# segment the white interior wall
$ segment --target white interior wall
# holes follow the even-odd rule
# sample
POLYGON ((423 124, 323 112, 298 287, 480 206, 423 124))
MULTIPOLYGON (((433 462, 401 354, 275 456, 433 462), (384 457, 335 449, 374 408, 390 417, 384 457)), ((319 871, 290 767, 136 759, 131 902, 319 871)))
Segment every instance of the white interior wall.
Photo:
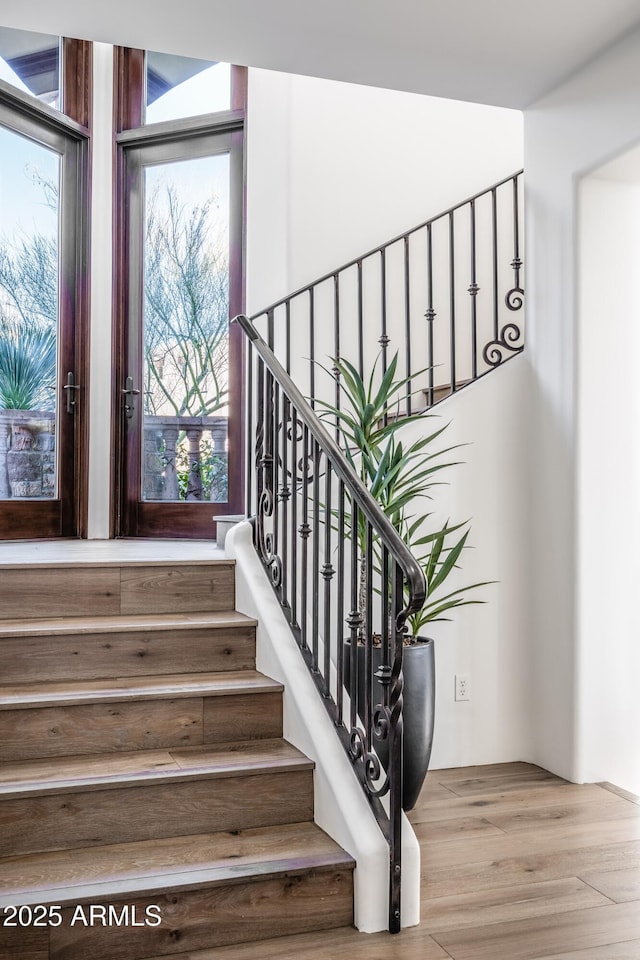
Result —
MULTIPOLYGON (((287 293, 519 169, 522 164, 521 118, 518 113, 425 97, 256 70, 249 71, 247 304, 249 312, 257 311, 287 293)), ((530 758, 528 679, 530 671, 527 619, 527 554, 525 543, 526 490, 526 364, 521 356, 439 407, 443 420, 453 419, 447 442, 471 443, 460 454, 464 464, 452 472, 437 501, 440 517, 472 518, 472 549, 466 551, 460 582, 499 581, 479 594, 488 602, 459 610, 453 623, 433 624, 428 633, 436 638, 438 696, 432 767, 442 767, 530 758), (454 674, 469 673, 473 698, 468 702, 454 703, 454 674)), ((379 331, 375 322, 369 336, 375 356, 379 331)))
MULTIPOLYGON (((442 438, 443 444, 462 444, 452 459, 462 462, 442 475, 445 484, 434 491, 434 501, 425 508, 434 511, 434 522, 471 520, 470 547, 461 555, 460 570, 450 577, 451 588, 488 580, 496 582, 469 593, 469 599, 480 599, 486 602, 455 610, 451 622, 433 622, 423 632, 435 639, 436 673, 436 713, 432 768, 504 762, 531 758, 530 689, 531 652, 528 627, 529 554, 526 548, 528 367, 524 357, 519 356, 435 408, 433 426, 450 423, 442 438), (469 702, 454 701, 455 674, 468 674, 471 694, 469 702)), ((406 432, 419 436, 415 425, 406 432)))
POLYGON ((522 116, 520 112, 407 93, 254 69, 249 72, 247 243, 247 308, 254 313, 279 298, 519 169, 522 165, 522 116))
POLYGON ((111 361, 112 347, 112 224, 113 144, 111 131, 113 111, 113 49, 110 44, 95 43, 93 53, 93 76, 94 104, 91 169, 92 194, 91 199, 91 303, 90 330, 90 397, 88 539, 108 539, 111 480, 111 434, 109 424, 112 377, 111 361))
MULTIPOLYGON (((545 767, 579 782, 590 777, 593 771, 590 733, 602 701, 590 682, 608 654, 606 647, 590 648, 579 631, 592 613, 585 606, 578 559, 585 531, 578 524, 606 523, 607 502, 601 502, 597 517, 582 517, 578 511, 588 480, 578 469, 576 438, 581 427, 590 429, 583 397, 591 370, 580 367, 588 353, 577 349, 589 323, 595 322, 577 301, 578 269, 577 185, 581 176, 640 140, 640 31, 634 31, 525 112, 525 139, 527 215, 527 356, 531 366, 530 504, 531 584, 531 633, 534 658, 531 680, 534 704, 534 758, 545 767)), ((631 546, 625 563, 635 562, 631 546)), ((620 352, 629 348, 622 342, 620 352)))
POLYGON ((607 178, 616 172, 609 168, 581 181, 579 195, 579 312, 580 316, 578 401, 579 405, 579 564, 578 625, 580 641, 583 703, 581 735, 588 747, 583 756, 583 777, 590 781, 608 780, 640 795, 640 759, 635 736, 640 729, 640 702, 635 681, 640 669, 636 604, 638 566, 634 545, 640 534, 640 383, 636 374, 640 351, 640 292, 637 281, 637 266, 640 255, 640 163, 636 152, 635 183, 607 178))

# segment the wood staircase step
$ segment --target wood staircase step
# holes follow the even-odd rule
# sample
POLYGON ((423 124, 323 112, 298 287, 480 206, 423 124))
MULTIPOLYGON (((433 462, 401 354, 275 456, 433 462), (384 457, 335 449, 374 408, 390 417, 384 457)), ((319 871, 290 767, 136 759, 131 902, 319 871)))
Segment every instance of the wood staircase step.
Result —
POLYGON ((0 856, 209 832, 313 820, 313 764, 284 740, 240 742, 221 747, 199 747, 13 763, 0 767, 0 856))
POLYGON ((234 562, 230 560, 212 560, 208 561, 108 562, 99 561, 58 563, 3 565, 0 571, 0 619, 64 617, 69 616, 179 613, 185 610, 193 612, 215 612, 235 608, 235 587, 234 562))
POLYGON ((283 685, 254 670, 182 674, 145 677, 128 677, 108 678, 82 682, 68 681, 15 684, 8 686, 0 684, 0 711, 7 710, 41 708, 109 702, 119 702, 183 698, 196 696, 236 696, 241 693, 249 692, 263 694, 282 690, 283 685))
POLYGON ((279 738, 282 734, 281 685, 253 670, 235 672, 169 675, 162 677, 130 677, 96 680, 0 685, 0 761, 8 762, 27 759, 175 747, 241 740, 279 738))
POLYGON ((175 953, 183 960, 200 951, 224 949, 227 945, 352 925, 353 919, 353 861, 313 823, 313 763, 282 738, 282 686, 255 670, 256 621, 234 612, 234 564, 225 561, 168 563, 41 564, 0 568, 0 881, 0 960, 138 960, 175 953), (4 907, 18 904, 26 911, 52 909, 62 922, 7 927, 4 907))
MULTIPOLYGON (((69 960, 90 956, 94 960, 131 960, 179 950, 185 959, 187 951, 285 934, 351 924, 353 919, 352 860, 312 822, 278 827, 111 846, 60 854, 45 854, 0 861, 0 904, 57 905, 63 918, 62 925, 33 932, 41 937, 32 956, 69 960), (129 924, 100 923, 101 916, 116 918, 124 915, 129 924), (158 926, 144 925, 145 916, 160 916, 158 926), (82 920, 96 917, 92 926, 82 920), (135 917, 140 926, 130 924, 135 917)), ((0 957, 28 955, 8 952, 13 946, 25 945, 19 930, 0 929, 0 957)))
POLYGON ((3 686, 16 683, 94 679, 236 670, 255 669, 255 620, 233 611, 215 613, 95 617, 76 617, 32 620, 0 620, 0 655, 3 665, 3 686))
POLYGON ((210 885, 232 880, 239 881, 258 873, 270 872, 289 873, 310 868, 317 869, 338 864, 353 866, 353 860, 319 828, 312 821, 272 826, 109 845, 92 848, 31 854, 0 859, 0 907, 11 903, 32 904, 54 901, 64 905, 86 902, 96 897, 152 894, 157 891, 159 879, 166 886, 186 888, 205 882, 210 885))

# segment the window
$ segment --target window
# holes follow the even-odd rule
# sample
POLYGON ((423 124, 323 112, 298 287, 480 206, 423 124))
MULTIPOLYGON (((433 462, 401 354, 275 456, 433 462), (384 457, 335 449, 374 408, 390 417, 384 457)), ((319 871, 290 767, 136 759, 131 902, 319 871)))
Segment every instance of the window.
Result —
MULTIPOLYGON (((86 384, 87 300, 86 260, 88 195, 86 190, 89 148, 88 133, 50 105, 60 103, 61 63, 65 63, 64 47, 55 36, 0 30, 0 70, 5 81, 0 87, 0 536, 7 538, 44 537, 82 534, 86 520, 86 459, 84 404, 80 402, 80 384, 86 384)), ((87 46, 81 43, 83 67, 75 77, 76 105, 87 96, 88 67, 87 46)), ((69 62, 77 52, 76 41, 65 41, 69 62)))
POLYGON ((231 68, 229 64, 171 55, 148 51, 145 58, 146 70, 145 123, 154 123, 227 110, 231 107, 231 68))
POLYGON ((122 49, 118 55, 119 184, 117 202, 121 227, 118 242, 121 267, 119 353, 122 382, 115 403, 128 396, 116 480, 121 482, 121 533, 130 537, 155 534, 208 537, 213 534, 212 515, 240 511, 243 497, 241 417, 242 365, 237 331, 230 328, 230 319, 242 310, 242 247, 244 71, 229 65, 122 49))
POLYGON ((57 36, 0 27, 0 79, 5 80, 22 91, 31 93, 43 102, 60 110, 61 96, 61 39, 57 36))

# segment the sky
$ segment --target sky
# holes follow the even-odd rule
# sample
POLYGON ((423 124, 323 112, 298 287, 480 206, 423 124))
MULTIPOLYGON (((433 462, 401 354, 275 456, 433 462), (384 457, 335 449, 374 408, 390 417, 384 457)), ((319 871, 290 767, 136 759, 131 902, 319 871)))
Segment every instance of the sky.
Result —
MULTIPOLYGON (((0 236, 11 236, 16 230, 30 232, 34 229, 54 236, 57 230, 56 214, 45 205, 42 188, 33 182, 33 171, 54 182, 58 182, 58 160, 54 152, 0 126, 0 155, 2 159, 2 174, 0 178, 0 236)), ((229 109, 230 83, 230 68, 228 64, 218 63, 196 75, 166 93, 147 108, 147 122, 151 123, 220 110, 229 109)), ((162 168, 150 168, 148 177, 149 185, 171 181, 178 187, 182 200, 188 205, 199 203, 206 197, 215 196, 222 216, 226 219, 229 200, 229 175, 228 158, 220 156, 169 164, 162 168)), ((0 77, 25 92, 30 91, 4 60, 0 59, 0 77)))

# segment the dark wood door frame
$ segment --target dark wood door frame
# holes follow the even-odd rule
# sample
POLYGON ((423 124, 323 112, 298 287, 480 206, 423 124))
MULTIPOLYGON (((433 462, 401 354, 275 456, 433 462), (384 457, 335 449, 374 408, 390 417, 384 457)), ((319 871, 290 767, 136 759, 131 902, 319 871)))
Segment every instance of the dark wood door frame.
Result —
POLYGON ((115 92, 114 278, 114 309, 112 435, 113 458, 111 536, 210 538, 215 535, 214 515, 244 510, 244 364, 241 331, 232 325, 229 332, 230 365, 229 370, 229 436, 235 439, 234 449, 230 451, 228 470, 228 503, 198 502, 142 501, 139 494, 140 487, 142 428, 141 404, 136 404, 132 419, 125 423, 123 396, 126 378, 142 366, 141 331, 130 333, 129 311, 141 311, 141 286, 129 277, 132 260, 142 263, 142 236, 132 237, 129 227, 129 197, 139 188, 140 156, 145 154, 145 148, 158 148, 170 157, 171 145, 191 141, 196 152, 207 149, 202 145, 217 138, 225 138, 231 158, 231 196, 235 197, 237 218, 230 228, 230 318, 244 310, 244 123, 246 108, 246 69, 232 67, 232 108, 229 112, 141 127, 145 52, 116 47, 115 92))
POLYGON ((58 489, 56 498, 44 500, 0 500, 0 539, 32 539, 87 536, 88 501, 89 287, 88 265, 89 257, 90 135, 88 130, 91 68, 91 45, 66 39, 63 46, 63 68, 67 89, 63 104, 66 115, 41 104, 36 99, 5 84, 0 84, 0 107, 3 124, 17 133, 54 150, 61 156, 62 198, 60 231, 59 344, 57 398, 57 461, 58 489), (64 385, 67 371, 72 371, 78 388, 71 414, 66 412, 64 385))

